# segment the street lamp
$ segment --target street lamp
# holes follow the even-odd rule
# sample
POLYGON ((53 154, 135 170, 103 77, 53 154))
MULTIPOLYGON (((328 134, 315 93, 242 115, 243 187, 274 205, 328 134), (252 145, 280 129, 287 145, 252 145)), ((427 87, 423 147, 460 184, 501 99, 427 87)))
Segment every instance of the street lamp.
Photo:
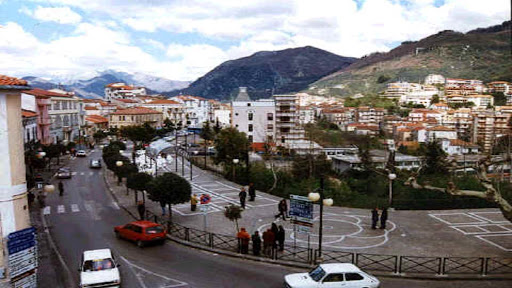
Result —
POLYGON ((50 184, 46 185, 45 185, 43 189, 44 192, 51 193, 55 191, 55 186, 50 184))
POLYGON ((119 167, 123 166, 123 161, 116 161, 116 166, 119 167))
POLYGON ((388 174, 389 184, 389 200, 388 207, 391 207, 392 205, 393 196, 392 193, 393 184, 393 180, 396 179, 397 175, 393 173, 389 173, 391 174, 388 174))
POLYGON ((235 170, 236 172, 235 165, 237 165, 239 163, 239 159, 236 158, 232 160, 234 165, 233 166, 233 181, 236 182, 235 179, 235 170))
POLYGON ((332 206, 334 202, 333 203, 333 199, 329 198, 325 198, 324 193, 324 177, 320 178, 320 188, 318 189, 319 193, 315 192, 312 192, 308 194, 308 199, 312 201, 313 202, 320 200, 320 217, 319 232, 318 259, 321 259, 322 252, 322 248, 323 226, 323 206, 332 206))

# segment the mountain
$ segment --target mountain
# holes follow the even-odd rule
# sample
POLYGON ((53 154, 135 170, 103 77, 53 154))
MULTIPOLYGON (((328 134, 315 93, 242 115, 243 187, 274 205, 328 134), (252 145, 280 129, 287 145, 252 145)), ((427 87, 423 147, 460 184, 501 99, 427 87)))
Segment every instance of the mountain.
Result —
POLYGON ((122 82, 133 85, 146 87, 148 94, 153 94, 172 91, 178 89, 182 89, 188 86, 190 82, 169 80, 141 73, 135 73, 133 74, 111 70, 102 71, 98 76, 85 80, 76 80, 63 83, 55 81, 55 82, 31 76, 25 77, 23 79, 28 81, 32 87, 44 89, 50 89, 60 87, 69 91, 73 91, 78 95, 87 98, 104 98, 104 89, 107 84, 117 82, 122 82))
POLYGON ((195 81, 187 88, 169 93, 167 95, 185 94, 225 100, 232 99, 238 91, 238 87, 247 87, 250 96, 254 99, 270 97, 272 94, 292 92, 296 92, 305 88, 311 83, 329 74, 339 70, 355 62, 356 58, 344 57, 310 46, 290 49, 278 51, 266 51, 258 52, 250 56, 225 62, 195 81))
POLYGON ((479 79, 485 81, 501 80, 512 81, 511 25, 511 21, 506 21, 501 24, 486 28, 480 28, 464 33, 446 30, 417 41, 404 41, 397 47, 385 53, 373 53, 362 58, 353 64, 325 77, 310 85, 308 92, 311 93, 350 96, 360 93, 367 95, 375 95, 385 89, 387 83, 397 81, 422 82, 427 74, 440 74, 448 78, 460 78, 479 79))

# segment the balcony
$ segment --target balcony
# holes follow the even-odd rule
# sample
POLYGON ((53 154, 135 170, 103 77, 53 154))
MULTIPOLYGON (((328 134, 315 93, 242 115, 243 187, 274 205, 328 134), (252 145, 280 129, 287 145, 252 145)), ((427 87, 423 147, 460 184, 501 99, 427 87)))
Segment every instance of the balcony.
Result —
POLYGON ((277 117, 284 116, 292 117, 296 116, 296 113, 290 110, 285 110, 287 111, 276 111, 276 115, 277 117))
POLYGON ((39 126, 44 126, 51 125, 51 119, 39 119, 38 118, 37 123, 39 126))

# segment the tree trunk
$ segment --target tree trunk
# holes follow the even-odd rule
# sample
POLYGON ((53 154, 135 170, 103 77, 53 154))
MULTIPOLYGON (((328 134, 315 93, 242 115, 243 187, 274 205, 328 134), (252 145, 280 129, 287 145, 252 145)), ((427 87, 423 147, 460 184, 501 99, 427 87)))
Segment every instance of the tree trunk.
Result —
POLYGON ((239 232, 239 228, 238 221, 236 218, 235 220, 234 223, 235 221, 236 232, 238 233, 239 232))
POLYGON ((169 215, 168 219, 170 223, 171 222, 172 224, 172 204, 169 203, 168 205, 169 215))

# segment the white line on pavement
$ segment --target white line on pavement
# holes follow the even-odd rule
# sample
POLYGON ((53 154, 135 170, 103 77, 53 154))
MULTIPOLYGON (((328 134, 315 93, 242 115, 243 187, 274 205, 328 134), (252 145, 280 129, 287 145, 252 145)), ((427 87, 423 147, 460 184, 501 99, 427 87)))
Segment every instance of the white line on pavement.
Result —
POLYGON ((136 268, 144 272, 155 276, 160 277, 168 281, 178 282, 177 283, 177 284, 168 285, 159 287, 166 288, 179 287, 188 285, 188 283, 159 274, 153 272, 139 266, 132 263, 122 256, 120 258, 128 264, 130 269, 132 272, 136 277, 138 281, 143 288, 147 288, 147 287, 144 283, 140 274, 135 272, 134 268, 136 268))
POLYGON ((89 172, 89 176, 90 174, 91 176, 95 173, 93 172, 89 172))
POLYGON ((80 172, 80 175, 85 175, 85 173, 84 172, 80 172))
POLYGON ((86 210, 90 212, 91 210, 92 212, 92 205, 88 203, 85 203, 84 206, 86 210))
POLYGON ((115 209, 118 210, 120 210, 120 208, 116 202, 112 202, 111 206, 115 209))
POLYGON ((65 209, 64 205, 58 205, 57 212, 60 213, 58 214, 65 213, 65 209))
POLYGON ((73 213, 81 211, 79 209, 79 208, 77 204, 72 204, 71 207, 71 209, 73 213))

